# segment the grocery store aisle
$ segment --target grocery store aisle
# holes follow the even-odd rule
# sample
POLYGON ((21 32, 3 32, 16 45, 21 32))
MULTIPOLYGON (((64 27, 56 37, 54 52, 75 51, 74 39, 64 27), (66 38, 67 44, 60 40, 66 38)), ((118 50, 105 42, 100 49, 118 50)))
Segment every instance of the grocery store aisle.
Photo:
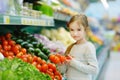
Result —
POLYGON ((111 52, 110 55, 110 60, 107 66, 105 71, 104 80, 120 80, 120 52, 111 52))

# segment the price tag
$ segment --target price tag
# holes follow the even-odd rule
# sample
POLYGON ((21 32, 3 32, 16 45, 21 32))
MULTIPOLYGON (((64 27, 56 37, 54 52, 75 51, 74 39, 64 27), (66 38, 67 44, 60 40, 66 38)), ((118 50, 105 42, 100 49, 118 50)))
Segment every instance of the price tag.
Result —
POLYGON ((37 25, 39 25, 39 20, 36 21, 37 25))
POLYGON ((29 25, 33 25, 32 19, 29 19, 29 25))
POLYGON ((35 20, 31 20, 33 21, 33 25, 36 25, 36 19, 33 19, 35 20))
POLYGON ((51 21, 48 21, 48 25, 46 26, 50 26, 51 25, 51 21))
POLYGON ((24 18, 21 19, 21 24, 27 24, 27 20, 24 18))
POLYGON ((4 24, 10 24, 10 17, 8 16, 4 16, 4 24))
POLYGON ((29 19, 25 19, 25 25, 27 25, 29 21, 27 20, 29 19))
POLYGON ((35 19, 32 19, 32 25, 35 25, 35 19))
POLYGON ((45 26, 46 25, 46 21, 44 20, 39 20, 40 25, 45 26))
POLYGON ((24 24, 24 20, 25 19, 21 18, 21 24, 24 24))

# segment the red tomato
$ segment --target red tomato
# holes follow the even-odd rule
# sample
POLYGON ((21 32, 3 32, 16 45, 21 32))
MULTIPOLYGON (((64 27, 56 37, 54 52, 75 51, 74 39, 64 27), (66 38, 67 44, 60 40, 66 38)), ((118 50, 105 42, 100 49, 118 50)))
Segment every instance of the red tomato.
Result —
POLYGON ((53 69, 49 68, 48 71, 53 72, 53 69))
POLYGON ((54 78, 55 76, 55 80, 62 80, 59 75, 55 75, 54 78))
POLYGON ((23 54, 24 53, 20 52, 16 54, 16 57, 20 58, 23 54))
POLYGON ((28 59, 25 57, 24 57, 21 59, 25 62, 28 62, 28 59))
POLYGON ((33 57, 32 56, 28 56, 28 62, 31 63, 32 63, 33 57))
POLYGON ((57 57, 55 54, 51 54, 49 57, 50 61, 56 64, 60 63, 60 60, 57 54, 57 57))
POLYGON ((37 62, 37 56, 33 56, 32 62, 37 62))
POLYGON ((40 57, 38 57, 37 60, 38 64, 42 64, 42 61, 40 57))
POLYGON ((8 55, 8 51, 4 51, 3 54, 6 58, 8 55))
POLYGON ((46 61, 45 60, 41 60, 41 64, 40 62, 41 65, 46 64, 46 61))
POLYGON ((5 51, 2 49, 0 49, 0 52, 3 54, 5 51))
POLYGON ((8 41, 6 40, 5 39, 2 43, 2 45, 8 45, 8 41))
POLYGON ((7 45, 7 50, 11 50, 11 45, 7 45))
POLYGON ((15 46, 16 46, 20 49, 21 49, 21 45, 19 44, 15 44, 15 46))
POLYGON ((12 33, 8 33, 4 36, 8 39, 10 39, 12 35, 10 34, 12 33))
POLYGON ((52 80, 55 80, 53 75, 52 77, 51 75, 52 80))
POLYGON ((14 53, 11 51, 9 51, 8 54, 10 56, 14 56, 14 53))
POLYGON ((5 38, 5 36, 1 36, 1 41, 7 40, 5 38))
POLYGON ((38 63, 34 61, 33 63, 32 61, 32 65, 36 66, 37 64, 38 63))
POLYGON ((54 74, 57 75, 61 75, 59 71, 55 71, 54 74))
POLYGON ((21 50, 25 55, 27 51, 25 48, 21 48, 21 50))
POLYGON ((55 76, 56 79, 57 77, 57 80, 62 80, 62 76, 60 72, 59 71, 55 71, 57 72, 54 72, 55 76))
POLYGON ((48 65, 46 64, 42 64, 41 69, 42 72, 46 72, 48 69, 48 65))
POLYGON ((8 40, 8 44, 12 46, 13 46, 17 43, 16 42, 12 40, 8 40))
POLYGON ((61 56, 60 59, 61 64, 62 63, 66 61, 66 57, 65 56, 61 56))
POLYGON ((3 45, 3 49, 6 51, 8 51, 8 46, 7 45, 3 45))
POLYGON ((56 63, 54 64, 59 64, 60 62, 60 61, 59 57, 55 56, 52 62, 56 63))
POLYGON ((12 46, 11 50, 16 54, 17 54, 21 51, 19 51, 19 46, 14 46, 16 45, 12 46))
POLYGON ((53 61, 55 57, 55 56, 56 55, 52 54, 49 56, 49 60, 53 61))
POLYGON ((2 49, 2 45, 0 43, 0 49, 2 49))
POLYGON ((41 71, 41 66, 42 65, 38 64, 36 66, 39 71, 41 71))
POLYGON ((48 69, 47 71, 45 72, 51 76, 54 76, 54 73, 49 71, 48 69))
POLYGON ((11 56, 6 57, 9 59, 13 59, 15 57, 11 56))
POLYGON ((54 70, 52 71, 55 72, 56 70, 56 65, 52 63, 48 63, 49 70, 50 69, 54 70))

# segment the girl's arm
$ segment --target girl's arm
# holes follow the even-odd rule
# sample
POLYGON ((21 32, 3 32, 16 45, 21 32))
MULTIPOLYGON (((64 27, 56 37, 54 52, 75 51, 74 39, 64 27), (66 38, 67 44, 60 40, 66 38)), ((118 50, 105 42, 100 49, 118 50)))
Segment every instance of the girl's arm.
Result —
POLYGON ((96 57, 96 51, 94 45, 90 45, 92 46, 87 46, 87 50, 86 51, 85 56, 87 63, 87 64, 81 62, 73 58, 70 62, 70 66, 71 66, 79 70, 80 71, 84 72, 85 73, 89 73, 87 74, 91 73, 89 74, 94 74, 98 73, 98 63, 96 57))

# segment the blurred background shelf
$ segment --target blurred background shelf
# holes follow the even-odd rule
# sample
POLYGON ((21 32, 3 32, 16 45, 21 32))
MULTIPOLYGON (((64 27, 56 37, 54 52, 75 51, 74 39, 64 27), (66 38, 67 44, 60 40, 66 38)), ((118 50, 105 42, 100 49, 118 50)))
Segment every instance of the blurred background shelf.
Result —
POLYGON ((1 24, 10 25, 28 25, 41 26, 54 26, 54 19, 52 18, 53 19, 49 19, 45 18, 47 19, 43 18, 36 18, 30 17, 16 16, 4 15, 0 15, 0 24, 3 25, 1 24))

